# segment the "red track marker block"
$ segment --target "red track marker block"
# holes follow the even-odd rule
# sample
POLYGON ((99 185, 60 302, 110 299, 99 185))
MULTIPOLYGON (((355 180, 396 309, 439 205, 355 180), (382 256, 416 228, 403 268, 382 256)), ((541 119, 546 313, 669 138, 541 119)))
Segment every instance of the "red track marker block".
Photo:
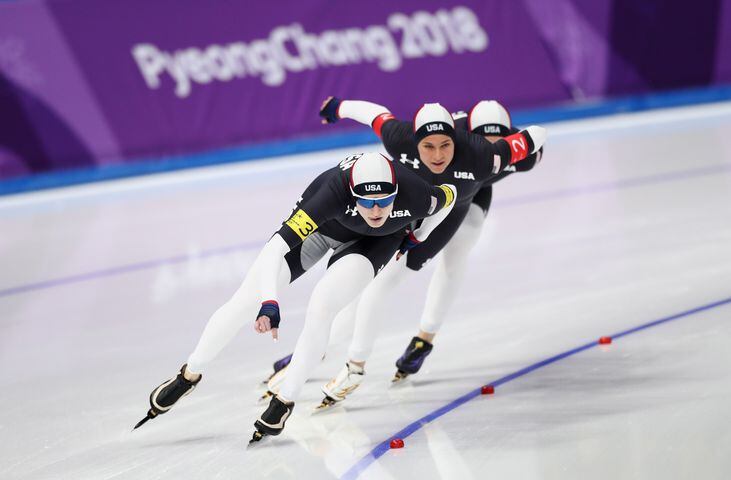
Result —
POLYGON ((390 444, 390 448, 393 449, 399 449, 404 447, 404 441, 399 438, 395 438, 391 440, 390 444))
POLYGON ((603 336, 602 338, 601 336, 598 342, 598 343, 604 345, 611 344, 612 342, 612 338, 608 336, 603 336))
POLYGON ((494 386, 490 385, 486 385, 481 387, 481 394, 484 395, 490 395, 495 393, 495 391, 494 386))

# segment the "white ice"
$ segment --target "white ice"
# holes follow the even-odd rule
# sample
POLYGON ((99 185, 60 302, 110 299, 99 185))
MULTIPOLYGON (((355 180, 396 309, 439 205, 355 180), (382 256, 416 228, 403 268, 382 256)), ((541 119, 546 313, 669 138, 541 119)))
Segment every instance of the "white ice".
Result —
MULTIPOLYGON (((262 406, 255 403, 271 362, 291 351, 301 326, 309 291, 322 273, 322 265, 301 279, 282 299, 283 323, 278 344, 247 326, 211 366, 198 389, 167 414, 131 433, 131 428, 147 412, 149 391, 177 371, 195 344, 208 316, 234 291, 257 250, 282 221, 310 179, 351 151, 379 148, 374 145, 0 198, 0 478, 6 479, 149 479, 338 478, 397 431, 475 388, 541 360, 598 338, 731 297, 731 103, 551 124, 544 161, 531 173, 515 175, 495 187, 494 203, 481 242, 473 253, 467 282, 422 371, 401 387, 389 387, 394 362, 416 330, 430 267, 415 282, 397 289, 388 301, 393 308, 367 370, 366 382, 343 406, 317 416, 309 413, 321 397, 319 387, 343 365, 345 343, 335 344, 306 387, 284 434, 250 450, 245 448, 262 406)), ((501 385, 495 395, 476 398, 405 437, 406 448, 389 451, 362 471, 359 478, 676 479, 726 479, 731 469, 731 306, 729 302, 616 340, 612 345, 590 349, 501 385)))

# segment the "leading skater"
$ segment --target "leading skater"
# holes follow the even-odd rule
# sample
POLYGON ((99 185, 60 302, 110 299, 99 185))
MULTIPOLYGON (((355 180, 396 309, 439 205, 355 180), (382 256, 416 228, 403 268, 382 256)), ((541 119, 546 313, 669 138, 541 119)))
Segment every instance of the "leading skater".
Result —
POLYGON ((330 249, 334 250, 325 275, 316 286, 309 303, 304 328, 298 340, 291 366, 290 382, 282 389, 282 395, 272 398, 268 409, 256 423, 258 439, 264 434, 278 435, 292 410, 298 392, 310 371, 320 359, 327 342, 331 322, 337 312, 354 299, 384 266, 396 250, 405 251, 416 242, 423 240, 451 212, 457 192, 453 185, 432 186, 402 166, 377 153, 350 155, 338 165, 320 174, 305 190, 290 216, 266 244, 233 297, 216 311, 210 319, 195 349, 177 375, 155 388, 150 395, 150 408, 146 416, 134 428, 170 410, 178 400, 190 393, 200 381, 205 368, 248 321, 255 320, 254 329, 260 333, 270 332, 277 339, 281 315, 277 299, 279 290, 296 279, 321 259, 330 249), (420 227, 412 232, 407 228, 413 220, 424 219, 420 227))

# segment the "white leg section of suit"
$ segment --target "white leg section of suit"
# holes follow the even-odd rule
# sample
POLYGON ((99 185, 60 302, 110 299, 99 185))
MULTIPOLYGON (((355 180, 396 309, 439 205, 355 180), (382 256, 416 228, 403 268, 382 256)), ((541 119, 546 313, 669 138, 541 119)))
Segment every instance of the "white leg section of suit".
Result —
POLYGON ((361 296, 356 312, 355 327, 353 336, 348 353, 348 359, 357 362, 365 362, 370 354, 381 326, 385 314, 384 310, 391 299, 392 290, 406 278, 417 273, 406 267, 405 259, 398 260, 392 259, 369 286, 365 290, 361 296))
MULTIPOLYGON (((231 298, 214 312, 207 324, 195 349, 188 359, 188 371, 195 373, 202 373, 205 368, 235 336, 245 324, 254 322, 261 305, 261 298, 259 286, 260 255, 251 267, 241 285, 231 298)), ((278 280, 278 285, 280 290, 286 287, 290 280, 291 276, 287 263, 283 261, 278 280)))
MULTIPOLYGON (((327 354, 340 353, 338 349, 342 346, 347 346, 354 333, 354 328, 357 306, 360 298, 360 294, 335 316, 331 329, 329 340, 326 349, 327 353, 323 355, 323 360, 327 354)), ((275 393, 279 393, 281 385, 288 374, 288 368, 279 371, 277 375, 271 378, 268 383, 268 390, 275 393)))
POLYGON ((446 318, 457 294, 465 275, 468 255, 479 239, 485 220, 485 215, 482 209, 475 204, 471 204, 466 217, 453 237, 443 249, 437 263, 436 269, 429 284, 425 305, 420 324, 420 329, 425 332, 436 334, 446 318))
MULTIPOLYGON (((463 222, 454 236, 442 251, 438 259, 437 267, 429 286, 425 308, 420 325, 421 330, 431 333, 436 333, 445 318, 464 276, 468 254, 479 239, 485 219, 484 211, 478 206, 472 203, 463 222)), ((363 293, 357 308, 354 333, 348 353, 348 359, 358 362, 366 362, 371 352, 381 325, 381 320, 386 315, 379 309, 384 308, 391 291, 405 279, 418 273, 406 268, 406 262, 392 260, 368 287, 363 293)))
POLYGON ((336 315, 331 332, 328 347, 328 351, 332 346, 347 345, 350 340, 353 336, 357 307, 360 299, 360 295, 336 315))
POLYGON ((333 321, 338 313, 354 300, 373 279, 374 275, 372 264, 366 257, 358 254, 350 254, 341 258, 331 265, 314 289, 308 305, 304 326, 296 345, 293 356, 280 390, 280 396, 287 401, 296 401, 302 388, 315 367, 319 364, 326 350, 333 321))

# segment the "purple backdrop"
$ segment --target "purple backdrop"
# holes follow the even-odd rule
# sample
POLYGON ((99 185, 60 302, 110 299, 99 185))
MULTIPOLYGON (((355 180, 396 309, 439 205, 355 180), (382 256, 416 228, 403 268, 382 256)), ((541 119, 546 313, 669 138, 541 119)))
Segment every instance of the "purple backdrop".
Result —
POLYGON ((424 101, 438 101, 451 109, 466 108, 480 98, 499 98, 510 108, 531 107, 609 95, 727 82, 731 81, 731 0, 707 0, 687 10, 676 0, 628 0, 416 1, 355 3, 327 1, 256 3, 219 0, 70 0, 0 4, 0 178, 52 169, 130 161, 144 157, 194 152, 219 147, 302 136, 355 127, 341 124, 326 131, 316 116, 320 101, 328 95, 374 100, 389 107, 396 115, 407 118, 424 101))

